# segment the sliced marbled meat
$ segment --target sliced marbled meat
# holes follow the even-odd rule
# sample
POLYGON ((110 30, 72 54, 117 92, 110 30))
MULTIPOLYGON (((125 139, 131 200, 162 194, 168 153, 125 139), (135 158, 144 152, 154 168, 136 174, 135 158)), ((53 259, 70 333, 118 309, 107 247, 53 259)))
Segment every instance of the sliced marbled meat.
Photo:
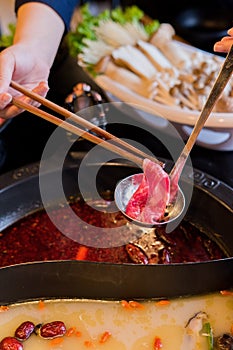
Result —
POLYGON ((148 198, 149 188, 149 187, 145 174, 143 174, 141 183, 130 199, 127 205, 126 210, 126 214, 130 217, 134 219, 137 219, 140 215, 141 212, 145 206, 148 198))
POLYGON ((140 185, 135 193, 134 193, 129 202, 126 209, 126 214, 132 218, 142 222, 150 223, 152 224, 159 221, 163 216, 170 199, 170 179, 168 174, 163 170, 161 166, 147 159, 145 159, 143 163, 143 170, 144 174, 140 185))

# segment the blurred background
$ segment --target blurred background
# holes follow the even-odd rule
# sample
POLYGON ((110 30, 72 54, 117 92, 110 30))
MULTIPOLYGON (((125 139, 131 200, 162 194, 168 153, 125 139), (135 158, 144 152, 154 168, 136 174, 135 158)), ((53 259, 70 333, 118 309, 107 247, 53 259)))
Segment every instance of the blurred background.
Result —
POLYGON ((174 26, 176 33, 195 46, 212 52, 214 43, 225 35, 226 35, 227 29, 233 26, 233 0, 189 0, 188 2, 185 0, 167 1, 159 0, 155 1, 145 0, 139 0, 135 1, 131 0, 124 0, 119 2, 121 2, 122 6, 128 6, 136 4, 146 13, 152 17, 157 18, 162 22, 168 22, 174 26))
MULTIPOLYGON (((233 26, 233 0, 189 0, 188 2, 185 0, 167 1, 159 0, 154 1, 148 0, 106 0, 102 1, 80 0, 80 6, 88 2, 93 13, 97 13, 106 8, 113 8, 119 6, 125 7, 128 6, 136 5, 140 8, 149 16, 162 22, 168 22, 174 26, 177 34, 191 44, 199 48, 212 52, 214 43, 225 35, 226 35, 227 29, 233 26)), ((14 0, 0 0, 0 28, 2 34, 8 31, 8 24, 15 21, 14 6, 14 0)))

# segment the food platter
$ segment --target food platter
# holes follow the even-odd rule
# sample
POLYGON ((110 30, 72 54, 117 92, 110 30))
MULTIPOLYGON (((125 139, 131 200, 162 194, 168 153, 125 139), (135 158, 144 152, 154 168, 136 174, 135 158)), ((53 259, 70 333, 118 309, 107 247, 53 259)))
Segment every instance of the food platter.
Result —
MULTIPOLYGON (((153 20, 146 21, 139 9, 135 12, 133 7, 124 12, 120 10, 111 13, 103 19, 102 14, 91 22, 86 22, 93 17, 85 10, 81 14, 81 19, 76 32, 70 34, 71 49, 80 48, 75 52, 78 63, 91 77, 95 82, 108 96, 110 100, 134 105, 139 111, 138 115, 142 122, 156 129, 161 123, 161 118, 175 125, 184 139, 188 138, 221 68, 224 58, 219 55, 201 50, 192 46, 177 36, 174 28, 168 23, 160 23, 153 20), (90 25, 92 30, 92 37, 88 36, 90 25), (153 28, 147 27, 153 22, 153 28), (85 34, 81 33, 81 29, 85 34)), ((232 135, 233 123, 233 85, 231 79, 214 107, 213 111, 199 137, 197 142, 203 147, 220 150, 233 150, 233 139, 232 135)))
MULTIPOLYGON (((171 106, 153 101, 138 94, 133 92, 124 85, 124 81, 122 84, 107 77, 96 77, 95 81, 106 93, 110 100, 110 101, 127 103, 135 107, 136 113, 131 115, 134 117, 138 116, 141 122, 145 123, 150 127, 158 129, 162 127, 166 132, 167 121, 173 123, 184 139, 187 139, 190 134, 195 123, 201 111, 184 109, 179 107, 171 106), (166 119, 163 121, 160 119, 166 119)), ((206 127, 202 131, 198 137, 197 144, 206 148, 227 151, 233 150, 233 111, 231 112, 212 112, 212 113, 206 123, 206 127)), ((177 47, 181 47, 188 52, 194 52, 199 51, 208 57, 212 57, 214 55, 181 42, 177 41, 177 47)))
MULTIPOLYGON (((106 83, 110 83, 108 85, 104 83, 105 78, 102 83, 102 78, 97 77, 95 80, 102 86, 112 99, 134 104, 146 114, 150 114, 154 116, 163 117, 173 122, 187 125, 192 126, 198 117, 201 111, 183 109, 179 107, 173 107, 168 105, 155 102, 141 96, 139 94, 133 93, 124 85, 124 81, 122 84, 109 80, 111 79, 106 79, 106 83)), ((226 128, 233 128, 233 110, 232 113, 226 112, 213 112, 209 118, 206 123, 206 127, 223 129, 226 128)), ((189 52, 201 51, 201 50, 180 42, 177 42, 177 48, 181 47, 189 52)), ((209 56, 214 56, 208 52, 204 52, 204 55, 209 56)))

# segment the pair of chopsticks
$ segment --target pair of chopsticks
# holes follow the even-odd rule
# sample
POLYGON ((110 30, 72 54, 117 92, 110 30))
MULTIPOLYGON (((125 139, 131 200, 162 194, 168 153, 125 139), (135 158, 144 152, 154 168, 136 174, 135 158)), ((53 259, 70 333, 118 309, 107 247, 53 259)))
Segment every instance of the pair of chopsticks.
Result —
POLYGON ((88 130, 92 130, 92 133, 84 130, 70 123, 40 109, 28 103, 26 103, 17 98, 13 98, 12 103, 16 106, 33 114, 50 122, 91 142, 97 144, 110 151, 141 166, 143 162, 143 159, 147 158, 163 166, 163 163, 126 142, 118 138, 110 133, 95 125, 74 113, 71 112, 34 92, 27 89, 12 80, 10 86, 24 95, 36 101, 60 115, 71 121, 72 121, 88 130))

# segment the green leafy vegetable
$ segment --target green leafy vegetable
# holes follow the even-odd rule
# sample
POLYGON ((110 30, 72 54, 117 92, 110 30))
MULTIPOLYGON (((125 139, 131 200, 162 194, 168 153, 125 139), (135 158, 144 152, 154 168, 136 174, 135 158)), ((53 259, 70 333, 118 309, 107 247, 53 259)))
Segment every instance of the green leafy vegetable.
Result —
MULTIPOLYGON (((108 20, 112 20, 123 25, 128 22, 133 23, 140 23, 144 16, 144 12, 134 5, 123 10, 120 6, 112 10, 106 10, 95 16, 91 14, 90 9, 87 2, 86 4, 80 7, 80 12, 82 20, 77 26, 74 32, 69 32, 67 35, 67 40, 71 56, 76 56, 81 53, 85 46, 85 39, 96 40, 95 28, 97 27, 101 21, 108 20)), ((148 24, 144 25, 145 32, 150 35, 159 27, 159 20, 154 20, 148 24)))
POLYGON ((147 33, 148 34, 150 35, 154 33, 158 28, 160 24, 158 20, 153 20, 155 21, 152 21, 144 26, 145 30, 147 33))
POLYGON ((119 23, 124 24, 127 22, 137 22, 141 20, 143 18, 144 14, 137 6, 133 6, 131 7, 127 7, 123 12, 122 8, 119 7, 113 10, 112 11, 110 17, 110 18, 119 23))
POLYGON ((13 39, 15 31, 15 24, 10 24, 8 25, 9 33, 10 34, 5 34, 0 37, 0 46, 5 48, 11 45, 12 45, 13 41, 13 39))
POLYGON ((212 328, 209 322, 207 322, 203 324, 203 327, 201 331, 202 336, 208 337, 207 338, 208 350, 213 350, 213 333, 212 328))

